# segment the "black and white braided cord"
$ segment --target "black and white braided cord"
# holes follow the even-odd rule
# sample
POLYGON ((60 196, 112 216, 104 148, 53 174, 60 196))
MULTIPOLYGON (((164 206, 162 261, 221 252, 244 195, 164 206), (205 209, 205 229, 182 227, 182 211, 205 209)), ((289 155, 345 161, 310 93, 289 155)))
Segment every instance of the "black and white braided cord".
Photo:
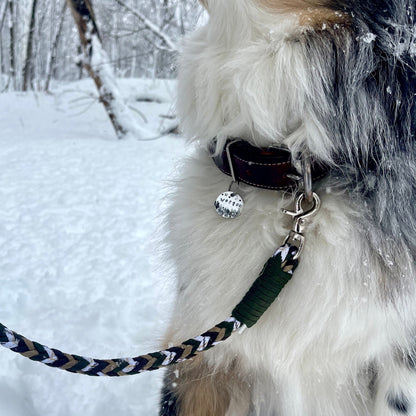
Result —
POLYGON ((233 317, 224 321, 197 337, 189 339, 178 346, 140 356, 129 358, 103 359, 96 359, 65 353, 30 340, 0 324, 0 345, 20 354, 32 360, 37 361, 49 366, 76 373, 92 376, 105 376, 114 377, 138 374, 143 372, 156 370, 191 358, 202 352, 207 350, 224 341, 235 331, 243 325, 233 317))
POLYGON ((242 300, 234 309, 230 318, 223 321, 197 337, 189 339, 177 346, 168 348, 164 350, 130 358, 102 359, 96 359, 65 353, 30 340, 0 324, 0 345, 33 360, 49 366, 75 373, 93 376, 103 376, 116 377, 137 374, 169 366, 191 358, 225 341, 235 332, 245 327, 252 327, 268 308, 291 278, 298 261, 294 257, 298 251, 297 247, 286 244, 279 248, 264 266, 260 275, 242 300))

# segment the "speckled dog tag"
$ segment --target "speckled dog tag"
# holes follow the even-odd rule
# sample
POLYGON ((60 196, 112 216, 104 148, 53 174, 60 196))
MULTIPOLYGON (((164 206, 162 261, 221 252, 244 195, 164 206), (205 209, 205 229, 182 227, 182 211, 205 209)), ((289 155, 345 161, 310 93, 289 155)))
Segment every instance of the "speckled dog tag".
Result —
POLYGON ((216 211, 220 216, 224 218, 231 219, 238 217, 241 213, 244 204, 243 200, 241 196, 231 191, 227 191, 220 194, 216 200, 214 204, 216 211))

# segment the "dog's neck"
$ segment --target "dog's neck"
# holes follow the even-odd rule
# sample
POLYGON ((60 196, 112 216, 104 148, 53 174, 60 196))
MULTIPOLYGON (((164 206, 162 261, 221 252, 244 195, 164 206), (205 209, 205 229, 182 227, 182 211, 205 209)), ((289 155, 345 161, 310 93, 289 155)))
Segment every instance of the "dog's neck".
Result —
POLYGON ((306 147, 321 160, 330 160, 332 141, 307 105, 308 96, 315 93, 311 84, 311 67, 304 50, 305 45, 299 41, 306 29, 299 24, 299 15, 292 13, 284 15, 272 14, 261 8, 254 1, 230 0, 210 0, 210 19, 207 25, 189 37, 185 43, 180 66, 178 108, 182 128, 186 136, 200 141, 205 147, 213 137, 217 137, 219 149, 223 147, 228 137, 239 137, 258 147, 265 147, 285 144, 295 154, 306 147))
POLYGON ((288 40, 298 30, 296 17, 274 19, 271 25, 272 18, 244 2, 244 6, 237 7, 234 0, 226 0, 222 14, 212 14, 208 24, 188 38, 185 44, 179 71, 179 85, 178 112, 182 122, 182 127, 186 136, 197 139, 206 144, 214 137, 218 138, 219 145, 223 146, 227 137, 240 137, 256 145, 264 147, 280 143, 301 126, 303 93, 299 88, 305 65, 303 58, 288 40))

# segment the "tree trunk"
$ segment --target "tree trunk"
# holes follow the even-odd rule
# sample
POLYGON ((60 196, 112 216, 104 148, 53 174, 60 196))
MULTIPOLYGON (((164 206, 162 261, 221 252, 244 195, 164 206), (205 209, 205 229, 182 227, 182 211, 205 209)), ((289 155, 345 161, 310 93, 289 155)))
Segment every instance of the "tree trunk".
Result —
POLYGON ((25 62, 23 70, 23 91, 28 91, 29 83, 32 71, 32 50, 34 30, 35 27, 37 0, 33 0, 32 5, 31 13, 31 17, 29 27, 28 37, 25 62))
POLYGON ((108 66, 108 57, 102 47, 100 35, 96 23, 91 1, 89 0, 66 0, 69 6, 77 27, 83 51, 83 60, 82 65, 86 70, 95 83, 99 94, 100 100, 104 106, 116 133, 118 138, 122 138, 128 133, 133 133, 136 137, 141 138, 148 133, 136 124, 128 108, 124 103, 120 95, 112 69, 108 66))
POLYGON ((2 30, 4 23, 7 10, 7 2, 4 2, 1 7, 0 12, 0 31, 2 30))
MULTIPOLYGON (((81 60, 77 60, 76 65, 78 68, 78 80, 81 80, 83 77, 83 64, 81 60)), ((83 49, 81 45, 80 44, 77 46, 77 50, 78 56, 81 56, 82 54, 83 49)))
POLYGON ((179 22, 180 32, 183 37, 185 35, 185 31, 184 14, 184 0, 179 0, 178 6, 179 10, 178 9, 179 15, 179 22))
POLYGON ((46 31, 44 29, 50 21, 50 16, 48 8, 37 7, 39 11, 37 14, 36 25, 37 27, 34 34, 32 52, 32 62, 30 68, 30 88, 33 90, 40 90, 43 86, 46 72, 46 68, 43 51, 46 49, 44 42, 46 37, 44 35, 46 31))
POLYGON ((59 19, 59 25, 54 36, 50 51, 47 67, 45 86, 45 91, 49 91, 49 87, 51 78, 55 67, 58 47, 59 42, 61 37, 63 26, 65 19, 65 14, 67 6, 66 0, 64 0, 63 3, 59 19))
MULTIPOLYGON (((4 53, 2 37, 0 36, 0 74, 4 74, 5 70, 4 53)), ((7 2, 3 2, 0 12, 0 35, 3 27, 7 11, 7 2)))
POLYGON ((15 45, 14 10, 14 0, 8 0, 9 14, 9 56, 10 60, 9 67, 9 74, 8 87, 11 80, 13 83, 13 88, 16 89, 16 73, 15 50, 15 45))

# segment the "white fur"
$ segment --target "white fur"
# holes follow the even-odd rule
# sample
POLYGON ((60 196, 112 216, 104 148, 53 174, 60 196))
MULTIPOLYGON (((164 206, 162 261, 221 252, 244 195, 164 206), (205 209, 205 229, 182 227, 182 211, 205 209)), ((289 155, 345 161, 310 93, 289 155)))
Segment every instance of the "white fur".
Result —
MULTIPOLYGON (((212 205, 217 196, 228 188, 230 179, 216 168, 205 149, 206 143, 217 135, 220 147, 227 137, 241 137, 259 146, 285 143, 295 150, 307 145, 318 158, 327 159, 331 143, 309 111, 307 99, 315 87, 307 83, 307 64, 292 37, 299 29, 294 16, 272 17, 257 7, 252 0, 210 0, 210 22, 186 41, 179 79, 179 110, 186 135, 202 142, 202 149, 184 163, 182 179, 178 184, 169 216, 169 243, 178 278, 178 294, 170 333, 174 344, 196 335, 229 316, 258 275, 264 263, 281 243, 291 227, 291 220, 281 213, 281 207, 293 207, 293 196, 241 185, 245 203, 243 214, 235 220, 223 220, 216 213, 212 205)), ((256 325, 204 355, 214 369, 226 367, 237 357, 251 386, 251 416, 388 416, 396 414, 384 403, 390 364, 400 373, 396 379, 406 381, 409 390, 416 390, 416 383, 408 374, 409 370, 394 366, 393 346, 409 347, 407 343, 416 315, 416 308, 408 300, 415 290, 411 276, 413 269, 403 254, 403 271, 408 274, 406 293, 391 302, 384 296, 382 270, 377 260, 372 257, 358 220, 359 214, 343 193, 333 194, 329 189, 321 193, 322 208, 306 231, 306 246, 293 279, 256 325), (368 370, 374 360, 381 364, 388 374, 375 400, 366 387, 372 377, 368 370)), ((233 401, 226 416, 243 416, 240 404, 233 401)))
POLYGON ((308 84, 310 69, 294 37, 299 30, 296 16, 270 16, 260 9, 250 0, 229 0, 210 3, 211 18, 208 24, 193 35, 185 44, 179 72, 179 84, 178 109, 184 131, 190 137, 205 143, 215 137, 219 139, 218 146, 222 147, 227 137, 240 137, 260 146, 284 142, 296 151, 304 144, 299 142, 300 137, 306 142, 311 150, 325 160, 331 149, 331 143, 318 121, 314 119, 306 101, 308 95, 322 93, 314 90, 318 86, 308 84))

